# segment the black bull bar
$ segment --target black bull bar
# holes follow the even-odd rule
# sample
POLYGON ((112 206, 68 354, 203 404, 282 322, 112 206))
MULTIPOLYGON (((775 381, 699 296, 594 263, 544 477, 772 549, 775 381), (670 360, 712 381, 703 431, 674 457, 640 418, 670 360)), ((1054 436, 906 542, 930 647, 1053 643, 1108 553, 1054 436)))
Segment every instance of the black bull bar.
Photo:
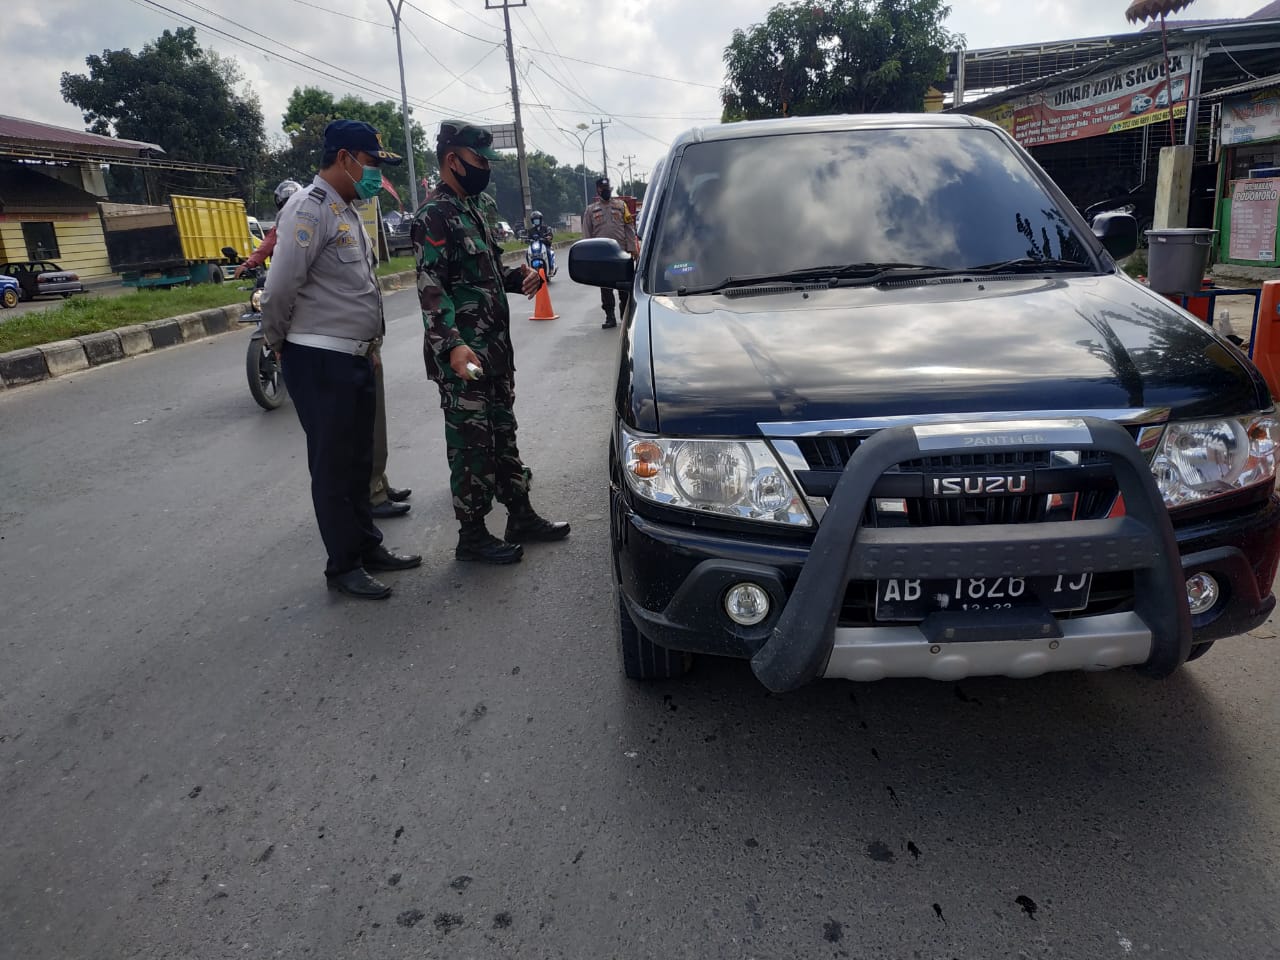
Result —
MULTIPOLYGON (((1166 676, 1186 660, 1191 648, 1192 630, 1179 551, 1170 518, 1145 456, 1126 428, 1094 416, 1075 419, 887 428, 864 440, 851 456, 834 491, 799 578, 768 640, 750 661, 757 678, 774 693, 794 690, 821 675, 832 653, 841 604, 849 581, 900 578, 939 579, 1133 571, 1136 614, 1152 635, 1151 654, 1140 669, 1152 676, 1166 676), (923 457, 994 451, 1062 450, 1097 451, 1108 455, 1125 507, 1125 516, 1076 521, 948 527, 868 528, 861 524, 875 483, 893 465, 923 457)), ((995 617, 996 639, 1041 637, 1046 627, 1044 613, 1008 610, 995 617)))

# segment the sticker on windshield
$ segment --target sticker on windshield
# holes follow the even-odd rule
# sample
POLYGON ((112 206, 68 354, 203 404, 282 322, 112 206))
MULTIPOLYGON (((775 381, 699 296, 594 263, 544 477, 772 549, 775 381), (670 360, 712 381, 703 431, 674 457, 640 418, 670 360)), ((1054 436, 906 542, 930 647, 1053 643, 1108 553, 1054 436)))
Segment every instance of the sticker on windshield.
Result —
POLYGON ((696 263, 686 261, 672 264, 666 267, 664 273, 668 279, 686 276, 695 272, 697 268, 696 263))

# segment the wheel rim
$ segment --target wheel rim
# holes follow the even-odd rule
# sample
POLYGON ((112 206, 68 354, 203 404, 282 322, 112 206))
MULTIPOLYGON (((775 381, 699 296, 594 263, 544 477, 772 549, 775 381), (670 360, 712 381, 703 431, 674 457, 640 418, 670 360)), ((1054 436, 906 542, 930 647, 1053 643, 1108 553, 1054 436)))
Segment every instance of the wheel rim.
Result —
POLYGON ((282 382, 280 369, 268 347, 264 346, 259 361, 259 382, 265 395, 271 398, 278 398, 281 393, 282 382))

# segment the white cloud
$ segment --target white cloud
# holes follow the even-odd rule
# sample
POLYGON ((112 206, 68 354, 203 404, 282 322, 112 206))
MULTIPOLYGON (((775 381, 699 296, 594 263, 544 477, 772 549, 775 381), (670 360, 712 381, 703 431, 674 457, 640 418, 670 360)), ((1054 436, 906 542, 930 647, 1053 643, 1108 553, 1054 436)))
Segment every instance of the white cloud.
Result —
MULTIPOLYGON (((772 0, 531 0, 511 13, 520 69, 528 142, 570 163, 580 157, 579 145, 558 129, 606 116, 615 120, 606 133, 610 163, 634 153, 637 172, 647 169, 673 135, 704 118, 718 117, 723 50, 734 29, 763 20, 772 0), (706 85, 667 82, 563 60, 556 54, 706 85)), ((166 7, 274 51, 266 54, 199 28, 201 44, 238 59, 263 105, 269 131, 275 132, 292 88, 308 84, 379 99, 398 99, 399 78, 386 0, 158 0, 166 7), (283 58, 309 63, 321 76, 283 58), (271 42, 279 41, 302 52, 292 52, 271 42)), ((80 112, 60 99, 59 78, 63 71, 84 71, 84 56, 108 48, 137 47, 185 21, 138 0, 5 0, 4 20, 8 112, 72 127, 81 126, 80 112)), ((450 26, 443 25, 406 6, 403 43, 410 98, 433 104, 414 113, 429 129, 448 114, 508 120, 508 69, 501 42, 501 15, 476 0, 407 0, 450 26), (483 58, 483 63, 456 82, 447 70, 461 74, 483 58)), ((949 26, 976 48, 1122 32, 1132 29, 1123 18, 1124 0, 956 0, 949 26)), ((1246 16, 1264 0, 1198 0, 1184 16, 1199 18, 1246 16)), ((588 162, 600 163, 598 136, 588 146, 588 162)))

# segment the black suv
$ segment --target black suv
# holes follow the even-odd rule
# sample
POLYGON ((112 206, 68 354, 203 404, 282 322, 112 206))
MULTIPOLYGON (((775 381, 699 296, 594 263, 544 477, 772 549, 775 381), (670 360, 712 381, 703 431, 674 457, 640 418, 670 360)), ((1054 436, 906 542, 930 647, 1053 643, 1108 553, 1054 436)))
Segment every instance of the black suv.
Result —
POLYGON ((582 240, 570 252, 570 273, 580 283, 634 289, 622 340, 610 461, 612 545, 624 670, 632 678, 673 677, 698 653, 750 659, 757 677, 772 690, 790 690, 816 678, 1031 676, 1050 671, 1138 666, 1158 677, 1207 652, 1214 640, 1251 630, 1270 615, 1280 539, 1280 503, 1274 493, 1279 427, 1266 383, 1244 355, 1194 318, 1125 275, 1116 265, 1138 242, 1131 216, 1101 218, 1092 231, 1033 160, 1001 128, 967 116, 813 117, 726 125, 687 132, 670 149, 637 267, 611 240, 582 240))

